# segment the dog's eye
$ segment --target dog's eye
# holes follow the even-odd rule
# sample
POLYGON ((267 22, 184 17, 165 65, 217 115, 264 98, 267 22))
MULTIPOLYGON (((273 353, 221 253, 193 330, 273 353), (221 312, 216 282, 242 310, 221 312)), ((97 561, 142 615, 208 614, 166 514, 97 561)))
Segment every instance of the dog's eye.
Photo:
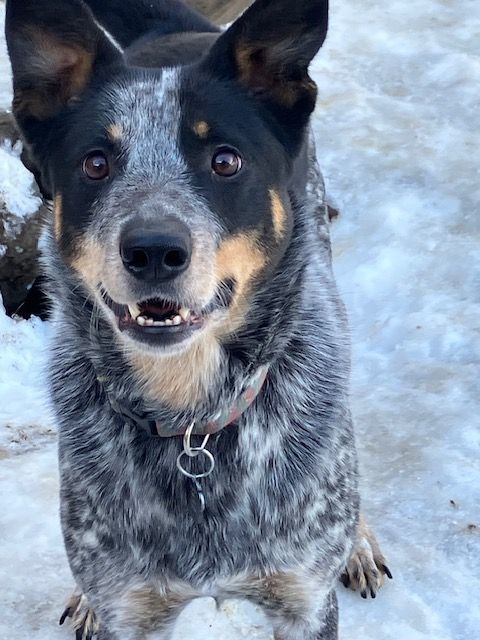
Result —
POLYGON ((83 162, 82 168, 85 175, 92 180, 102 180, 108 177, 109 173, 109 165, 108 160, 104 153, 100 151, 95 151, 88 154, 85 158, 83 162))
POLYGON ((239 154, 234 150, 227 147, 222 147, 216 151, 212 159, 212 170, 218 175, 222 177, 229 177, 238 173, 242 166, 242 160, 239 154))

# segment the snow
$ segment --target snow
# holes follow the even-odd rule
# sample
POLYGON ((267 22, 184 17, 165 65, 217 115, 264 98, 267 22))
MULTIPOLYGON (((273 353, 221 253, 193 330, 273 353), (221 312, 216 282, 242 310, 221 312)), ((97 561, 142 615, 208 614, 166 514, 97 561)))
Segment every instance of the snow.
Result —
MULTIPOLYGON (((38 211, 41 204, 41 199, 33 192, 34 180, 32 174, 25 168, 20 159, 20 155, 22 151, 22 143, 19 141, 12 145, 11 141, 6 140, 0 147, 0 206, 4 204, 9 213, 14 215, 9 216, 13 225, 23 224, 26 219, 38 211)), ((12 228, 9 235, 14 235, 18 229, 12 228)))
POLYGON ((46 361, 46 345, 48 341, 49 325, 34 317, 29 321, 17 321, 6 316, 0 300, 0 458, 8 453, 22 453, 37 446, 53 437, 55 433, 55 426, 53 416, 49 406, 45 381, 46 361))
MULTIPOLYGON (((365 601, 339 586, 342 640, 466 640, 478 637, 480 622, 480 413, 478 409, 480 343, 479 266, 479 169, 480 3, 476 0, 405 2, 401 0, 335 0, 332 8, 330 36, 312 71, 320 90, 314 122, 319 154, 331 200, 342 212, 333 227, 335 272, 351 318, 354 352, 352 399, 362 471, 364 508, 378 535, 394 576, 374 601, 365 601)), ((18 640, 41 640, 71 637, 71 633, 54 626, 71 585, 58 526, 57 469, 52 420, 46 399, 43 370, 49 327, 37 321, 16 323, 0 314, 0 577, 2 609, 0 636, 18 640)), ((270 639, 270 631, 257 610, 233 601, 217 612, 211 600, 194 602, 183 614, 174 638, 270 639)), ((0 180, 4 180, 9 160, 0 154, 0 180)), ((0 84, 1 101, 7 102, 8 83, 0 84)))

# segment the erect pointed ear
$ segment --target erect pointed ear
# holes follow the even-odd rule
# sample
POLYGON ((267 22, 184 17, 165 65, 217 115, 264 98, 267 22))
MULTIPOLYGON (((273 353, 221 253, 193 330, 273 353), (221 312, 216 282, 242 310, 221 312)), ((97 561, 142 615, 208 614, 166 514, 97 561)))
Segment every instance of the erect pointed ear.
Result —
POLYGON ((209 72, 226 79, 236 79, 250 92, 257 95, 283 116, 295 113, 295 119, 300 126, 305 124, 315 105, 317 89, 315 84, 308 75, 309 64, 324 42, 328 26, 328 0, 256 0, 252 6, 218 39, 204 62, 209 72))
POLYGON ((122 60, 122 54, 98 25, 88 7, 80 0, 7 0, 5 29, 8 49, 12 66, 14 95, 13 109, 20 126, 30 120, 46 120, 54 116, 74 98, 80 96, 90 82, 96 68, 122 60))

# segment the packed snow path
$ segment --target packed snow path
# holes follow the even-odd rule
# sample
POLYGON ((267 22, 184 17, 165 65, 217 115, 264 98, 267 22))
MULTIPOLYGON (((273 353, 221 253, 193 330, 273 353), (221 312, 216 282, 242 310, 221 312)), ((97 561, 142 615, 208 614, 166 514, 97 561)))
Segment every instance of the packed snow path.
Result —
MULTIPOLYGON (((471 640, 480 636, 480 417, 479 406, 480 317, 479 294, 480 5, 479 0, 424 0, 415 3, 402 0, 333 0, 329 39, 312 69, 319 86, 319 101, 314 120, 319 156, 326 178, 329 196, 342 213, 333 228, 335 271, 351 317, 354 352, 352 397, 363 478, 364 508, 380 539, 394 576, 374 601, 365 601, 339 587, 342 640, 471 640)), ((0 636, 12 640, 52 640, 72 638, 72 633, 55 625, 72 582, 65 559, 58 525, 57 468, 53 419, 48 412, 42 368, 49 327, 39 322, 16 323, 0 314, 0 636)), ((270 639, 271 635, 259 612, 241 603, 227 603, 218 613, 210 600, 196 602, 184 612, 174 638, 270 639)), ((1 60, 0 104, 9 102, 8 68, 4 54, 1 60)), ((0 152, 2 189, 18 188, 6 183, 12 152, 7 160, 0 152)))

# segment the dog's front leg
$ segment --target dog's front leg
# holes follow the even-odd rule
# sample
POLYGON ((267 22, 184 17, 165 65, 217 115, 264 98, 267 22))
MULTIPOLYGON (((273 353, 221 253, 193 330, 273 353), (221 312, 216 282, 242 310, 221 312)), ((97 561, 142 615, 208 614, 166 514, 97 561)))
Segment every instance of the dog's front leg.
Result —
MULTIPOLYGON (((170 638, 173 627, 180 613, 187 604, 198 595, 190 586, 180 581, 169 581, 168 584, 136 584, 125 589, 112 607, 108 607, 105 615, 106 627, 112 636, 107 636, 105 640, 166 640, 170 638)), ((100 640, 104 639, 100 635, 100 640)))
POLYGON ((246 599, 261 607, 273 625, 275 640, 337 640, 338 613, 336 596, 333 587, 333 576, 329 572, 321 577, 317 573, 295 567, 292 571, 279 572, 262 577, 255 577, 243 574, 228 580, 220 586, 219 592, 222 598, 237 598, 246 599))
POLYGON ((60 621, 62 625, 66 618, 71 618, 76 640, 137 640, 168 640, 175 622, 182 609, 197 595, 186 585, 174 582, 167 590, 165 586, 139 585, 122 589, 111 597, 96 595, 101 604, 100 609, 97 613, 89 606, 86 597, 77 589, 70 599, 60 621))
POLYGON ((280 608, 275 613, 270 615, 273 621, 275 640, 338 640, 338 608, 336 595, 333 589, 317 606, 314 610, 306 610, 302 611, 289 608, 284 609, 280 608))

